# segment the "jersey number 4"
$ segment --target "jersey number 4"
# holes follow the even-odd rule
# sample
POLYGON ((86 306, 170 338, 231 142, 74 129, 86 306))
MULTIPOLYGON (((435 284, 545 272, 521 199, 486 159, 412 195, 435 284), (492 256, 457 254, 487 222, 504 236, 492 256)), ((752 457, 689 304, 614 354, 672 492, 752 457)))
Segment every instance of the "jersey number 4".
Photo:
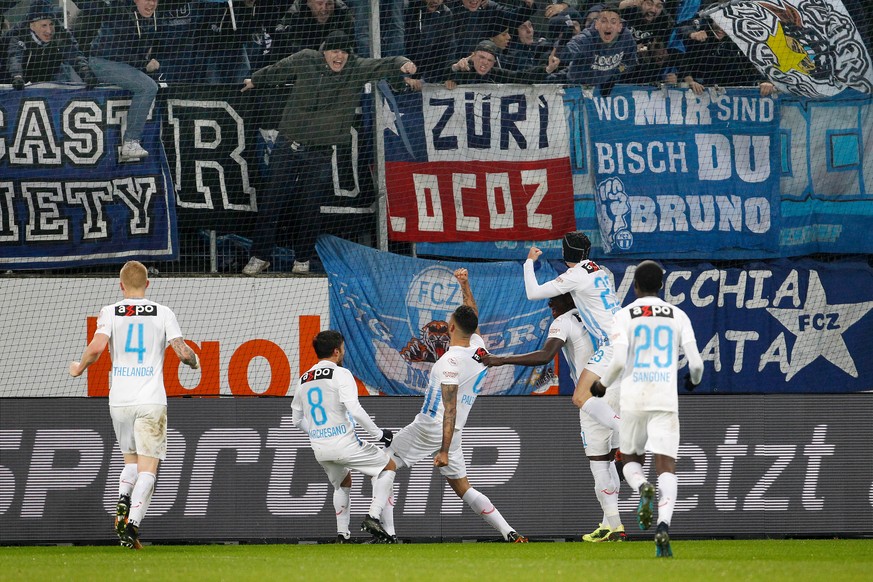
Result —
POLYGON ((125 352, 137 354, 137 360, 139 364, 143 363, 146 350, 144 343, 144 324, 140 323, 133 323, 128 326, 127 338, 125 344, 125 352))

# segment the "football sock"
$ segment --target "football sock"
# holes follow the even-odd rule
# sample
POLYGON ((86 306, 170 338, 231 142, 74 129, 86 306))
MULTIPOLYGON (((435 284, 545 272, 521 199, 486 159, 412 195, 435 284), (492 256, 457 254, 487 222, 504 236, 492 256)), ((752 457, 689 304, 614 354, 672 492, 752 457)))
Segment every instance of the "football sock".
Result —
POLYGON ((620 514, 618 511, 618 499, 620 490, 621 480, 619 476, 614 462, 609 462, 608 467, 610 475, 610 480, 612 488, 615 492, 614 496, 616 505, 616 511, 614 515, 607 517, 610 521, 609 525, 611 529, 613 529, 622 525, 620 514))
POLYGON ((658 523, 663 522, 669 526, 675 506, 678 490, 678 480, 675 473, 664 472, 660 474, 657 481, 659 498, 658 505, 658 523))
POLYGON ((121 473, 119 483, 119 496, 125 495, 130 497, 137 479, 138 472, 137 463, 126 463, 121 473))
POLYGON ((382 514, 380 520, 385 531, 390 535, 396 535, 394 520, 394 513, 395 497, 392 493, 388 499, 386 504, 382 511, 382 514))
POLYGON ((143 472, 139 472, 131 496, 131 506, 129 516, 128 523, 138 527, 145 515, 151 500, 154 489, 156 478, 155 473, 143 472))
POLYGON ((623 468, 623 473, 628 484, 634 492, 638 492, 641 485, 646 482, 646 480, 643 473, 641 464, 636 462, 625 462, 623 468))
POLYGON ((373 495, 369 511, 369 516, 374 518, 379 519, 385 507, 392 492, 395 475, 395 471, 391 470, 383 470, 380 474, 372 479, 373 491, 373 495))
POLYGON ((513 530, 505 520, 487 496, 470 487, 461 499, 469 505, 474 512, 478 514, 490 525, 501 533, 504 538, 513 530))
POLYGON ((581 410, 589 414, 595 421, 612 430, 619 431, 619 423, 615 412, 609 404, 601 398, 591 397, 582 406, 581 410))
POLYGON ((349 524, 350 522, 350 487, 341 487, 334 490, 333 498, 333 502, 336 514, 337 532, 347 537, 350 536, 349 524))
POLYGON ((609 471, 610 461, 593 461, 589 461, 592 474, 594 478, 596 493, 604 513, 604 519, 602 523, 611 528, 616 527, 621 524, 620 519, 618 505, 618 490, 613 486, 612 477, 609 471))

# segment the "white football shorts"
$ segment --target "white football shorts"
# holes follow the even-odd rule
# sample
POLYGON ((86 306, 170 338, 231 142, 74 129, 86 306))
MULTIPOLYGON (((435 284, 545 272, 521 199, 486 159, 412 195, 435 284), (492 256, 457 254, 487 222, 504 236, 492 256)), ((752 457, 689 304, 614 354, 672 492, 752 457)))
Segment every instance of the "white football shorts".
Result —
MULTIPOLYGON (((395 457, 400 459, 404 465, 410 467, 425 458, 433 458, 442 446, 442 424, 423 419, 419 413, 412 423, 403 428, 394 438, 389 450, 395 457)), ((456 430, 453 436, 448 455, 448 465, 439 469, 442 475, 451 479, 458 479, 466 477, 466 467, 462 447, 462 430, 456 430)))
POLYGON ((603 346, 596 350, 584 367, 585 370, 588 370, 595 374, 601 379, 606 373, 610 365, 613 355, 614 347, 610 345, 608 346, 603 346))
POLYGON ((624 411, 622 415, 620 442, 620 449, 623 454, 630 454, 643 455, 647 451, 677 459, 680 439, 680 428, 678 413, 669 411, 624 411))
POLYGON ((333 487, 337 490, 350 469, 354 470, 371 477, 379 475, 388 463, 390 459, 384 450, 371 443, 364 441, 356 440, 339 448, 322 448, 314 449, 315 457, 326 473, 333 487))
POLYGON ((167 407, 163 405, 132 405, 130 406, 117 406, 109 407, 114 429, 121 451, 125 454, 135 454, 165 460, 167 448, 167 407))

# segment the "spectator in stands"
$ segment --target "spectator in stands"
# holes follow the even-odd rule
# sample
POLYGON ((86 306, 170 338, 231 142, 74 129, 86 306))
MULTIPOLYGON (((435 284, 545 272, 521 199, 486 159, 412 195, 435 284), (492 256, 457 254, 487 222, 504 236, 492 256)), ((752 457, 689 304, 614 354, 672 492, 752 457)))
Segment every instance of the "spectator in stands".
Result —
POLYGON ((469 57, 479 42, 491 35, 490 31, 498 21, 512 28, 531 18, 535 12, 534 0, 523 0, 520 7, 511 7, 489 0, 460 0, 455 4, 451 4, 453 26, 456 43, 454 60, 469 57))
POLYGON ((275 30, 283 15, 286 7, 284 0, 256 0, 252 10, 257 23, 253 28, 250 39, 245 44, 251 71, 260 69, 273 62, 273 38, 275 30))
POLYGON ((496 57, 495 68, 500 69, 505 69, 504 62, 508 54, 508 48, 512 38, 509 27, 499 19, 488 28, 487 37, 481 40, 488 40, 494 44, 498 50, 496 57))
POLYGON ((194 42, 196 34, 193 18, 193 0, 160 0, 160 5, 156 12, 161 50, 163 55, 158 80, 170 83, 191 83, 199 80, 195 74, 196 52, 201 48, 194 42))
POLYGON ((384 77, 398 77, 416 72, 416 64, 404 57, 391 57, 380 59, 358 59, 353 55, 351 36, 338 30, 328 35, 320 51, 305 49, 257 72, 245 81, 242 92, 256 87, 283 84, 294 79, 279 127, 279 136, 271 152, 269 184, 259 202, 259 219, 254 236, 250 260, 243 270, 245 275, 254 275, 268 269, 280 222, 293 220, 295 258, 292 273, 304 274, 318 269, 314 263, 316 238, 321 231, 320 207, 333 197, 332 159, 334 146, 349 147, 351 129, 364 85, 384 77))
POLYGON ((230 4, 202 1, 195 3, 195 26, 197 31, 195 43, 198 48, 196 63, 196 78, 202 82, 213 84, 241 84, 250 75, 249 45, 253 37, 263 34, 265 26, 278 20, 279 12, 275 9, 269 10, 277 5, 264 0, 244 0, 239 4, 234 4, 232 18, 230 4), (276 19, 271 22, 265 19, 271 15, 276 19))
POLYGON ((768 82, 742 51, 718 25, 707 18, 706 25, 701 30, 691 33, 685 42, 686 52, 681 55, 677 64, 681 80, 687 84, 695 94, 702 94, 706 86, 728 87, 733 86, 758 86, 762 96, 774 95, 777 91, 773 84, 768 82))
POLYGON ((274 62, 304 49, 317 50, 332 31, 339 31, 349 35, 353 35, 353 22, 351 10, 342 0, 295 0, 274 30, 272 54, 274 62))
MULTIPOLYGON (((404 0, 380 0, 380 56, 402 56, 404 49, 404 16, 405 4, 404 0)), ((370 25, 371 13, 370 0, 347 0, 347 4, 353 13, 356 43, 358 55, 365 58, 371 57, 370 25)))
POLYGON ((148 74, 155 74, 160 69, 158 29, 156 16, 157 0, 133 0, 115 5, 106 14, 98 35, 93 41, 89 63, 94 74, 102 82, 119 86, 131 92, 131 104, 128 111, 126 128, 123 139, 120 161, 136 161, 150 155, 140 144, 142 132, 159 86, 148 74))
POLYGON ((80 48, 86 57, 90 56, 91 43, 97 35, 105 15, 109 12, 112 5, 112 0, 84 0, 77 3, 79 11, 70 24, 70 30, 74 35, 78 43, 80 48))
POLYGON ((537 38, 531 21, 527 20, 517 27, 515 39, 511 39, 504 62, 504 68, 516 72, 530 69, 538 66, 545 65, 548 61, 548 56, 552 49, 552 44, 544 37, 537 38))
POLYGON ((644 84, 662 82, 676 82, 675 71, 667 70, 667 57, 666 46, 674 25, 673 19, 664 11, 664 0, 622 0, 620 7, 625 26, 631 33, 637 46, 638 65, 620 80, 625 83, 644 84))
POLYGON ((419 67, 415 79, 411 79, 413 88, 420 90, 422 82, 441 82, 444 71, 454 60, 455 38, 453 29, 451 25, 452 11, 445 5, 443 0, 411 0, 405 12, 405 35, 406 55, 419 67))
POLYGON ((560 60, 569 62, 567 73, 567 82, 578 84, 598 86, 602 94, 607 94, 619 79, 637 66, 637 49, 632 36, 628 30, 624 28, 617 4, 605 4, 593 26, 584 30, 569 41, 559 53, 560 60))
POLYGON ((72 34, 57 23, 54 5, 46 0, 34 0, 28 10, 26 19, 12 30, 8 37, 8 49, 7 72, 15 89, 23 89, 26 82, 40 82, 57 81, 84 82, 89 89, 97 85, 97 81, 72 34))
POLYGON ((522 72, 515 72, 497 68, 495 66, 500 49, 490 40, 486 40, 479 43, 469 57, 461 59, 450 67, 445 74, 446 79, 445 84, 448 89, 454 89, 457 85, 466 84, 479 84, 490 83, 499 84, 514 83, 518 84, 529 83, 545 83, 549 75, 556 70, 560 63, 559 59, 554 55, 550 55, 548 65, 538 66, 522 72))

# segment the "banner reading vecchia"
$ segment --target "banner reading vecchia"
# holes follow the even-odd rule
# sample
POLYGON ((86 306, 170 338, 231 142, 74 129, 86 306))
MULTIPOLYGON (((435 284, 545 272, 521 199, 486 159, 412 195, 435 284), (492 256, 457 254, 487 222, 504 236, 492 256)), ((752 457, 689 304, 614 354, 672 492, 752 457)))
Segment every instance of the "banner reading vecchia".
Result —
POLYGON ((386 175, 389 212, 389 236, 394 240, 422 242, 431 241, 549 240, 558 238, 574 228, 572 176, 570 171, 568 133, 560 87, 549 86, 473 85, 450 90, 426 85, 423 92, 384 100, 382 112, 386 119, 385 141, 386 175))
POLYGON ((744 256, 769 257, 778 256, 780 216, 778 114, 776 100, 760 97, 757 91, 741 90, 712 97, 708 92, 697 97, 691 90, 669 90, 617 85, 609 96, 585 100, 595 179, 595 204, 605 253, 651 253, 658 257, 667 248, 675 258, 708 254, 715 256, 724 251, 742 249, 744 256))
POLYGON ((120 90, 85 91, 81 89, 62 90, 53 86, 49 88, 30 87, 25 91, 0 91, 0 224, 0 264, 11 269, 64 267, 132 259, 174 259, 177 254, 174 194, 154 112, 143 133, 142 144, 151 154, 138 163, 118 163, 121 138, 130 101, 129 94, 120 90))

